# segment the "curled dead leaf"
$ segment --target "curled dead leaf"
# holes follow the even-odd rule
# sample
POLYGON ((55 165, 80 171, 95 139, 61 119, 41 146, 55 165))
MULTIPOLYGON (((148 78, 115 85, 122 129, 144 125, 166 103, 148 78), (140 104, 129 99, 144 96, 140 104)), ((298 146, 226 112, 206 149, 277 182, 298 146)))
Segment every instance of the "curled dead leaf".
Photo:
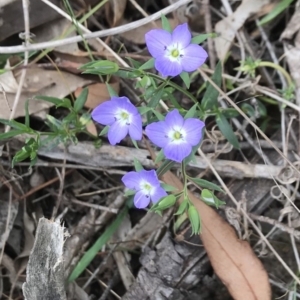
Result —
MULTIPOLYGON (((196 197, 191 193, 189 193, 190 200, 195 206, 201 216, 202 226, 202 232, 200 236, 209 257, 212 265, 215 271, 218 276, 226 286, 234 299, 253 300, 264 300, 271 299, 271 292, 267 273, 259 259, 255 255, 249 244, 245 241, 242 241, 238 239, 232 227, 227 223, 210 207, 196 197)), ((183 186, 180 180, 171 172, 167 172, 162 178, 164 182, 182 190, 183 186)))
POLYGON ((116 26, 120 23, 123 18, 124 12, 127 4, 127 0, 121 0, 123 1, 117 0, 110 0, 105 7, 105 9, 106 19, 111 26, 112 27, 116 26))

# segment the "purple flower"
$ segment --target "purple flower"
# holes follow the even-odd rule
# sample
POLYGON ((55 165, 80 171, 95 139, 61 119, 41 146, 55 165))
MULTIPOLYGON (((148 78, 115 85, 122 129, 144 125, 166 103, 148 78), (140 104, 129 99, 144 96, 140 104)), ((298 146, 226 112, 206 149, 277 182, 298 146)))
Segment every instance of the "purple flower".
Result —
POLYGON ((154 203, 158 202, 159 200, 167 195, 166 191, 161 187, 156 172, 153 170, 148 171, 144 170, 140 170, 142 171, 136 172, 132 171, 123 176, 122 180, 126 187, 130 189, 134 189, 136 192, 134 199, 134 203, 137 208, 144 208, 148 206, 150 202, 150 200, 154 203))
POLYGON ((163 148, 164 150, 165 157, 176 162, 180 162, 190 154, 193 146, 199 144, 203 136, 202 131, 205 125, 204 122, 195 118, 189 118, 185 120, 179 113, 176 109, 166 115, 165 121, 161 121, 153 123, 147 126, 145 130, 148 137, 151 141, 159 147, 163 148))
POLYGON ((108 133, 108 139, 111 145, 115 145, 121 141, 128 133, 133 140, 142 140, 142 120, 140 115, 136 107, 131 103, 127 97, 112 97, 110 101, 106 101, 98 106, 93 110, 91 115, 93 119, 97 122, 101 124, 110 126, 108 133))
POLYGON ((204 63, 208 56, 206 51, 199 45, 191 43, 191 32, 189 31, 187 23, 177 26, 172 33, 162 29, 155 29, 148 32, 145 36, 146 44, 149 52, 155 59, 155 68, 164 76, 176 76, 183 72, 181 71, 190 72, 194 71, 204 63))

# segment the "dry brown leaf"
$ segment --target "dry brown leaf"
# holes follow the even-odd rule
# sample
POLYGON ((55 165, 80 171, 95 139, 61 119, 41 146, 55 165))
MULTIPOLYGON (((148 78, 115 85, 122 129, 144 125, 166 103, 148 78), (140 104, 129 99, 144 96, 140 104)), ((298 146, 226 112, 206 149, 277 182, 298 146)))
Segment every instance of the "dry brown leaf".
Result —
MULTIPOLYGON (((161 20, 157 20, 156 22, 155 20, 156 28, 153 23, 153 22, 148 23, 142 26, 136 28, 132 30, 122 33, 121 36, 127 40, 136 44, 145 44, 145 34, 152 29, 159 28, 163 27, 162 26, 161 20)), ((178 20, 174 19, 169 19, 170 24, 173 29, 178 25, 178 20)))
POLYGON ((96 137, 97 137, 98 134, 96 126, 94 122, 92 121, 91 121, 86 125, 86 129, 88 132, 96 137))
POLYGON ((112 27, 119 25, 121 21, 123 18, 124 12, 127 4, 127 0, 121 0, 123 1, 117 0, 110 0, 105 7, 105 9, 106 19, 111 26, 112 27))
MULTIPOLYGON (((195 206, 201 216, 202 228, 202 232, 200 236, 215 271, 218 276, 226 286, 234 299, 251 300, 266 300, 271 299, 271 292, 267 273, 259 259, 254 254, 250 246, 246 241, 242 241, 238 239, 232 227, 227 223, 210 207, 196 197, 191 192, 189 195, 190 199, 195 206)), ((171 172, 167 172, 162 178, 164 182, 182 190, 183 186, 180 180, 171 172)))
POLYGON ((253 14, 258 12, 266 5, 271 1, 269 0, 243 0, 241 5, 237 8, 235 12, 218 22, 215 26, 215 31, 220 35, 214 39, 216 51, 219 59, 224 61, 226 55, 229 50, 234 39, 237 31, 242 27, 247 19, 253 14))
MULTIPOLYGON (((59 98, 63 98, 73 92, 78 88, 89 84, 93 82, 93 80, 83 78, 66 72, 53 70, 47 70, 34 66, 27 69, 26 77, 18 105, 14 117, 25 116, 25 103, 27 99, 33 99, 36 95, 49 96, 59 98)), ((20 78, 20 72, 14 72, 8 71, 5 73, 0 75, 0 84, 6 82, 7 89, 4 87, 9 105, 9 107, 4 96, 0 91, 0 118, 8 119, 11 113, 10 109, 13 105, 20 78)), ((37 100, 29 100, 29 113, 32 114, 40 112, 53 105, 49 102, 37 100)))
MULTIPOLYGON (((85 104, 85 107, 93 109, 94 108, 100 104, 110 99, 111 98, 108 91, 105 83, 97 83, 87 86, 88 90, 88 95, 87 100, 85 104)), ((113 78, 112 82, 110 82, 110 86, 118 93, 119 93, 120 87, 120 83, 118 78, 113 78)), ((77 97, 81 94, 82 88, 78 88, 75 92, 75 96, 77 97)))

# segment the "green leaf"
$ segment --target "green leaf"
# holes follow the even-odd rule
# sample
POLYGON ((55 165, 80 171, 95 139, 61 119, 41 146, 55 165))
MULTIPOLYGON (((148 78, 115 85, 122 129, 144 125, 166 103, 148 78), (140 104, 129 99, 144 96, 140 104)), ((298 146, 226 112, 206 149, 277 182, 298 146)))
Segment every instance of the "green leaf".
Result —
POLYGON ((198 105, 198 103, 196 103, 188 110, 189 111, 185 114, 184 119, 193 118, 196 116, 196 112, 198 105))
POLYGON ((175 162, 170 160, 165 160, 156 171, 159 178, 161 176, 169 170, 174 166, 175 162))
POLYGON ((290 5, 293 1, 294 0, 281 0, 274 8, 271 12, 261 19, 258 24, 261 26, 264 25, 274 19, 290 5))
POLYGON ((206 188, 214 190, 225 193, 219 186, 206 180, 200 178, 196 178, 188 177, 189 179, 190 180, 200 187, 202 188, 206 188))
POLYGON ((86 102, 88 94, 88 88, 84 88, 76 100, 75 99, 74 106, 74 110, 78 113, 84 106, 86 102))
POLYGON ((90 62, 81 66, 79 69, 84 70, 83 73, 86 74, 93 74, 104 75, 108 75, 116 73, 119 69, 119 66, 114 62, 113 62, 106 60, 99 60, 101 61, 91 62, 90 62))
POLYGON ((107 134, 109 129, 109 126, 105 126, 100 133, 99 136, 102 136, 107 134))
POLYGON ((226 118, 220 112, 216 117, 216 122, 220 130, 225 137, 236 149, 240 149, 240 146, 237 138, 234 133, 230 124, 226 118))
POLYGON ((156 108, 156 107, 158 104, 161 98, 164 91, 164 89, 162 88, 160 88, 156 90, 155 91, 152 96, 150 102, 149 100, 148 106, 151 107, 156 108))
POLYGON ((29 107, 29 99, 27 99, 25 103, 25 126, 29 128, 30 126, 29 110, 28 105, 29 107))
POLYGON ((201 193, 201 196, 204 201, 211 205, 214 205, 215 203, 214 197, 212 193, 208 190, 207 189, 203 189, 201 193))
POLYGON ((191 223, 192 229, 192 234, 199 234, 201 230, 201 223, 199 214, 196 208, 192 205, 190 205, 188 209, 188 215, 191 223))
POLYGON ((161 149, 156 157, 155 161, 155 165, 156 164, 163 160, 165 157, 163 149, 161 149))
POLYGON ((134 190, 129 189, 125 191, 124 196, 125 197, 131 196, 135 194, 137 192, 134 190))
POLYGON ((190 87, 190 77, 188 73, 187 72, 183 72, 179 74, 181 75, 180 76, 183 81, 184 82, 187 89, 191 88, 190 87))
POLYGON ((133 68, 138 69, 142 64, 142 63, 130 57, 126 57, 126 59, 128 59, 131 63, 133 67, 133 68))
POLYGON ((201 193, 201 197, 203 201, 209 205, 214 206, 217 208, 218 208, 222 205, 227 204, 223 201, 222 201, 216 197, 213 193, 206 189, 203 189, 201 193))
POLYGON ((132 142, 135 148, 139 150, 139 148, 136 140, 131 139, 132 142))
MULTIPOLYGON (((208 81, 207 83, 207 87, 201 103, 203 110, 206 110, 211 109, 218 106, 218 97, 219 93, 208 81)), ((219 61, 215 69, 215 71, 211 79, 219 88, 221 86, 222 78, 222 63, 223 62, 219 61)))
POLYGON ((250 117, 255 117, 256 113, 254 107, 247 103, 243 103, 241 106, 242 110, 250 117))
POLYGON ((169 32, 172 32, 172 28, 170 24, 168 19, 167 19, 165 15, 162 14, 161 16, 162 26, 163 29, 169 32))
POLYGON ((138 172, 142 170, 144 170, 144 169, 141 163, 135 158, 134 159, 134 163, 135 171, 138 172))
POLYGON ((168 184, 162 183, 161 186, 166 192, 173 192, 177 190, 179 189, 173 186, 168 184))
POLYGON ((12 120, 0 119, 0 123, 4 124, 16 129, 21 130, 24 132, 30 132, 31 130, 26 125, 21 123, 14 120, 12 120))
POLYGON ((240 115, 238 111, 234 108, 225 108, 227 109, 222 109, 221 111, 223 115, 227 118, 231 118, 238 117, 240 115))
POLYGON ((156 110, 154 109, 152 109, 152 111, 155 115, 159 121, 161 121, 165 119, 165 117, 160 113, 156 110))
POLYGON ((206 39, 210 38, 214 38, 218 36, 216 33, 208 33, 206 34, 201 34, 193 37, 191 41, 191 43, 195 44, 199 44, 204 42, 206 39))
POLYGON ((138 70, 146 70, 154 68, 155 60, 156 59, 152 58, 150 59, 138 68, 140 69, 138 70))
POLYGON ((179 206, 177 212, 176 211, 175 215, 182 215, 186 210, 188 206, 189 201, 187 200, 189 199, 184 199, 179 206))
POLYGON ((61 130, 63 127, 62 122, 59 120, 50 115, 46 115, 46 117, 51 124, 55 126, 56 129, 61 130))
POLYGON ((24 133, 24 131, 20 130, 11 130, 11 131, 4 133, 0 133, 0 141, 5 140, 20 134, 24 133))
POLYGON ((159 212, 160 212, 168 208, 173 206, 176 203, 177 197, 173 195, 169 195, 163 198, 158 202, 151 206, 150 211, 159 212))
POLYGON ((109 93, 110 97, 118 97, 118 94, 113 88, 110 84, 106 83, 106 86, 109 93))
POLYGON ((62 102, 62 100, 58 98, 45 96, 35 96, 35 99, 42 100, 49 102, 57 106, 58 105, 62 102))
POLYGON ((70 100, 66 98, 62 98, 64 99, 61 99, 61 103, 60 103, 56 105, 57 109, 59 107, 64 107, 70 109, 72 109, 72 104, 70 100))
POLYGON ((119 213, 117 217, 106 229, 93 245, 92 247, 88 249, 80 260, 75 267, 68 279, 68 282, 71 282, 78 278, 80 275, 88 266, 98 253, 108 241, 111 237, 114 234, 121 224, 124 218, 128 211, 128 208, 126 207, 119 213))
POLYGON ((142 115, 150 111, 152 111, 152 108, 150 107, 144 106, 139 107, 137 108, 140 114, 142 115))

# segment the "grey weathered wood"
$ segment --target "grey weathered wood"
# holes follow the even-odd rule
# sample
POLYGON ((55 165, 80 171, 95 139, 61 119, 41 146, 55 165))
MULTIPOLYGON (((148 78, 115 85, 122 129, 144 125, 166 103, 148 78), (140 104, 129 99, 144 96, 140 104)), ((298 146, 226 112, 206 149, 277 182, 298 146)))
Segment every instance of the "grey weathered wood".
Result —
POLYGON ((30 256, 27 268, 26 281, 23 285, 23 292, 26 300, 67 300, 64 283, 63 251, 64 235, 64 229, 58 223, 42 218, 40 218, 36 234, 34 246, 30 256))

